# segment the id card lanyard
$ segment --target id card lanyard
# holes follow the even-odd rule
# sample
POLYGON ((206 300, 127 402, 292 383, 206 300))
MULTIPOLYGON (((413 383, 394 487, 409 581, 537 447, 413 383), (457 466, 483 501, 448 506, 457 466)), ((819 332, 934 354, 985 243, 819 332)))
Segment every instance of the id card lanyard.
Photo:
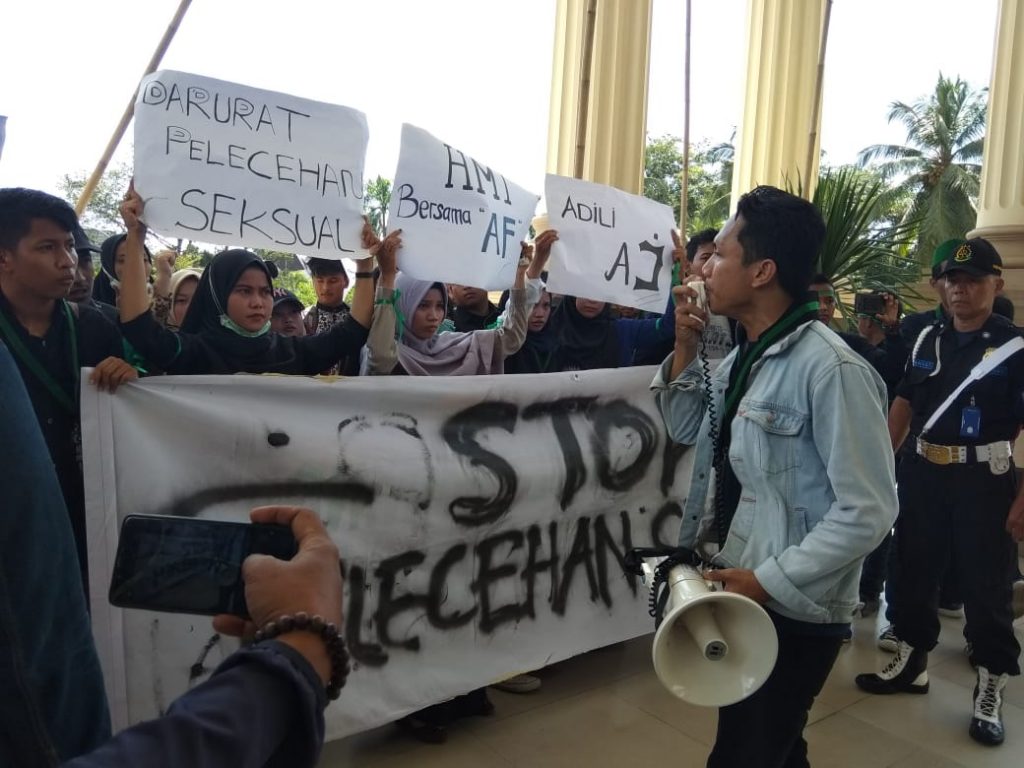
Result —
POLYGON ((0 311, 0 332, 13 353, 47 390, 57 403, 72 415, 78 411, 74 403, 77 399, 78 381, 80 374, 79 358, 74 320, 68 302, 61 300, 70 336, 72 381, 74 382, 74 399, 66 392, 41 364, 37 358, 27 349, 2 311, 0 311))

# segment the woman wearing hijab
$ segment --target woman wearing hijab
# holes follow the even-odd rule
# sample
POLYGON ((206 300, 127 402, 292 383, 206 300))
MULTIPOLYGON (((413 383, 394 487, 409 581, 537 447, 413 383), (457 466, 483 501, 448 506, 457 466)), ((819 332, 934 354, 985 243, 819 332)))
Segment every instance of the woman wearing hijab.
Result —
MULTIPOLYGON (((542 282, 539 296, 527 319, 527 332, 524 343, 519 350, 504 360, 504 374, 516 374, 543 373, 561 370, 558 338, 553 326, 549 321, 553 311, 552 296, 547 291, 542 282)), ((548 254, 552 245, 557 239, 557 233, 552 230, 547 230, 536 237, 535 246, 538 253, 548 254)), ((501 314, 497 323, 502 323, 506 313, 511 292, 506 290, 502 295, 498 304, 501 314)), ((541 280, 546 279, 546 273, 540 273, 541 280)))
POLYGON ((179 330, 183 322, 190 304, 195 294, 202 276, 202 270, 190 268, 176 270, 170 278, 168 310, 165 325, 169 330, 179 330))
MULTIPOLYGON (((309 337, 283 337, 269 330, 273 301, 271 268, 252 252, 235 248, 218 254, 203 273, 178 333, 165 329, 151 316, 146 288, 142 245, 145 227, 141 222, 143 202, 133 188, 121 206, 127 228, 127 255, 122 271, 121 328, 124 335, 147 362, 170 374, 204 374, 267 373, 315 375, 348 354, 357 354, 367 339, 373 311, 373 284, 369 278, 358 279, 351 320, 322 335, 309 337)), ((390 243, 377 243, 364 227, 364 246, 379 250, 383 261, 393 258, 390 243)), ((373 260, 368 258, 359 270, 368 272, 373 260)))
POLYGON ((378 306, 394 308, 379 315, 386 327, 368 343, 364 371, 370 375, 424 375, 437 376, 501 374, 506 358, 518 351, 525 339, 527 318, 540 292, 539 276, 550 252, 550 245, 531 260, 532 247, 524 244, 505 319, 497 328, 462 333, 439 330, 447 314, 447 290, 443 283, 418 280, 404 274, 396 276, 382 265, 378 306), (393 322, 398 334, 384 332, 393 322), (528 297, 527 278, 529 277, 532 297, 528 297), (387 289, 393 283, 396 290, 387 289))
MULTIPOLYGON (((101 268, 93 283, 93 298, 97 301, 113 306, 118 306, 122 272, 127 253, 126 242, 128 235, 123 233, 109 237, 101 244, 101 268)), ((152 262, 152 257, 148 249, 143 246, 146 265, 147 282, 152 262)))
MULTIPOLYGON (((541 289, 541 296, 528 317, 526 338, 520 350, 505 359, 504 368, 505 374, 520 374, 543 373, 561 370, 560 346, 557 334, 549 321, 552 313, 552 298, 546 289, 541 289)), ((506 310, 509 294, 506 290, 499 303, 499 307, 502 312, 506 310)))
POLYGON ((584 370, 625 367, 630 366, 637 353, 671 339, 674 333, 673 317, 674 305, 669 301, 665 312, 661 317, 646 319, 616 319, 607 303, 577 297, 565 296, 550 322, 557 330, 561 370, 584 370))
MULTIPOLYGON (((550 253, 550 243, 531 260, 532 248, 524 243, 514 285, 511 291, 507 314, 496 329, 465 332, 439 331, 447 315, 448 291, 443 283, 417 280, 406 275, 396 275, 395 260, 382 264, 376 304, 385 311, 375 317, 375 332, 367 345, 364 372, 374 375, 400 374, 422 376, 484 375, 502 373, 504 360, 519 349, 526 335, 527 318, 541 288, 539 276, 550 253)), ((488 715, 495 711, 484 687, 403 717, 397 724, 419 740, 428 743, 443 743, 447 737, 446 726, 457 718, 474 715, 488 715)))

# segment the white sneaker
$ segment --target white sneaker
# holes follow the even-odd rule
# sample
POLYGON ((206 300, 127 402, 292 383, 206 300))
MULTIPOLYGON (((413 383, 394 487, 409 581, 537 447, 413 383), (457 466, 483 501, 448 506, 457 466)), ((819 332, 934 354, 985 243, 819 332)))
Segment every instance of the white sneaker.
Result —
POLYGON ((896 653, 899 645, 899 641, 894 631, 894 625, 888 624, 879 635, 877 643, 879 649, 891 653, 896 653))
POLYGON ((974 710, 969 731, 972 738, 981 743, 994 746, 1002 743, 1004 739, 1004 729, 1001 717, 1002 693, 1008 679, 1008 674, 994 676, 984 667, 978 666, 978 680, 974 693, 974 710))
POLYGON ((501 682, 493 684, 492 687, 505 692, 520 694, 535 691, 541 687, 541 680, 537 676, 526 674, 519 674, 501 682))

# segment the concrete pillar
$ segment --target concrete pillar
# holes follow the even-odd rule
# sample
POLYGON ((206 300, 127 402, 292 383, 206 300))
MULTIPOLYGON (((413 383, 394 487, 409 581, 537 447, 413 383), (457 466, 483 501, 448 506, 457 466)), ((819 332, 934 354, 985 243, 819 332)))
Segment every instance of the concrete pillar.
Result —
POLYGON ((992 242, 1004 261, 1005 294, 1015 303, 1018 324, 1024 316, 1024 5, 1018 0, 1000 0, 990 87, 977 228, 968 235, 984 237, 992 242))
MULTIPOLYGON (((748 7, 747 42, 747 65, 743 115, 737 138, 732 194, 732 206, 734 210, 740 195, 761 183, 786 188, 787 178, 795 191, 801 181, 805 190, 813 191, 817 178, 821 142, 816 138, 811 166, 807 167, 819 50, 826 0, 750 0, 748 7)), ((820 113, 814 133, 819 134, 820 113)))
MULTIPOLYGON (((638 194, 642 191, 644 149, 646 141, 646 117, 652 0, 598 0, 590 80, 588 118, 582 178, 638 194)), ((588 0, 558 0, 557 7, 549 128, 547 168, 549 172, 567 176, 574 176, 579 103, 588 0)))
MULTIPOLYGON (((981 236, 989 240, 999 252, 1004 264, 1005 295, 1013 301, 1018 325, 1024 315, 1024 9, 1020 0, 1000 0, 988 107, 977 226, 967 237, 981 236)), ((1018 467, 1024 466, 1024 440, 1018 439, 1015 445, 1014 457, 1018 467)))

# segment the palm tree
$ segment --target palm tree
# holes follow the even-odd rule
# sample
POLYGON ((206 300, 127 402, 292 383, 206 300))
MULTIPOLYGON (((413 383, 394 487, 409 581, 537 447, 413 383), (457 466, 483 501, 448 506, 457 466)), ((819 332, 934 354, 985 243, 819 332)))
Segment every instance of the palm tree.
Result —
MULTIPOLYGON (((891 193, 877 176, 869 171, 848 166, 824 169, 819 176, 811 201, 826 223, 826 235, 814 270, 828 275, 840 296, 850 298, 859 290, 876 290, 893 291, 906 300, 919 298, 914 286, 920 279, 921 269, 919 263, 907 253, 912 242, 915 221, 892 223, 887 215, 892 202, 891 193)), ((844 316, 852 318, 852 307, 841 300, 840 308, 844 316)), ((787 185, 794 194, 804 196, 804 185, 799 182, 794 190, 792 183, 787 185)))
POLYGON ((911 198, 905 221, 918 221, 918 237, 915 254, 920 261, 927 261, 938 244, 950 238, 962 237, 975 226, 977 215, 975 204, 979 191, 986 113, 986 90, 976 91, 958 77, 953 81, 940 74, 934 92, 912 104, 892 102, 887 120, 902 122, 907 130, 907 145, 873 145, 861 151, 857 160, 862 167, 879 159, 877 167, 884 179, 897 181, 895 189, 911 198))

